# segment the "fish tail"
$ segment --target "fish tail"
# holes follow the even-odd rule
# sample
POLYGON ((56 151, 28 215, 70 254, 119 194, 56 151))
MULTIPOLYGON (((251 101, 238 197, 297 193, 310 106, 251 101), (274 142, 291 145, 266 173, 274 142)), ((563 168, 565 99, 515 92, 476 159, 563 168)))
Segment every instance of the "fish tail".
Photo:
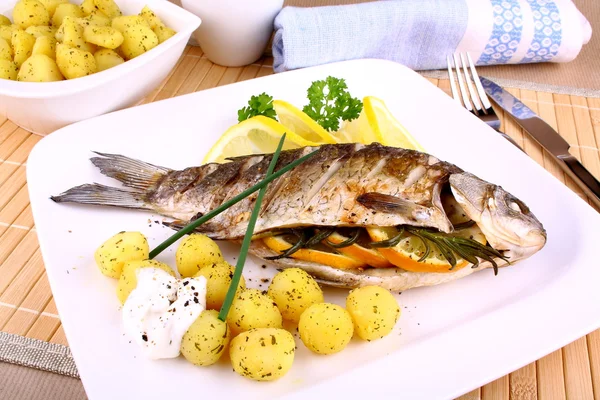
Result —
POLYGON ((155 187, 163 177, 171 171, 170 169, 154 165, 138 160, 126 157, 121 155, 96 152, 95 153, 102 157, 95 157, 91 158, 91 162, 100 169, 101 173, 117 180, 129 187, 140 190, 147 191, 155 187))
POLYGON ((93 184, 86 184, 74 187, 59 195, 49 197, 54 201, 58 203, 64 203, 68 202, 72 203, 96 205, 113 206, 123 208, 150 210, 154 209, 149 204, 144 201, 144 193, 140 191, 135 191, 127 190, 106 186, 95 183, 93 184))

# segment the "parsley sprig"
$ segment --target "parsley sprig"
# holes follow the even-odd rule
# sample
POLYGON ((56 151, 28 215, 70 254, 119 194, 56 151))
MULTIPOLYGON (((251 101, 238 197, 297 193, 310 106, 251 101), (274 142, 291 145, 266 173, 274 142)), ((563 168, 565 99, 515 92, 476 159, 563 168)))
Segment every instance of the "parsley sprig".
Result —
POLYGON ((272 105, 273 97, 263 92, 257 96, 252 96, 248 102, 248 106, 238 110, 238 122, 241 122, 252 117, 262 115, 276 120, 276 113, 272 105))

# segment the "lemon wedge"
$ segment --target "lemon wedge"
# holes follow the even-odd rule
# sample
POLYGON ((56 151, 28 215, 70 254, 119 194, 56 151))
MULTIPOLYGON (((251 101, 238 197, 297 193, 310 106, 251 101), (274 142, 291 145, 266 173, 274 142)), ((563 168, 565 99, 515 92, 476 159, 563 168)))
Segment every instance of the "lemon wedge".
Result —
POLYGON ((282 135, 286 133, 286 140, 283 146, 284 150, 308 146, 315 146, 319 144, 305 139, 296 134, 293 130, 270 118, 263 116, 256 116, 239 123, 228 129, 213 146, 205 157, 203 163, 215 162, 220 163, 224 162, 227 158, 255 154, 273 153, 277 148, 282 135))
POLYGON ((368 96, 363 99, 363 111, 366 116, 370 130, 376 141, 384 145, 416 150, 424 152, 424 148, 420 145, 408 131, 392 114, 385 104, 383 100, 372 96, 368 96))
POLYGON ((314 120, 301 110, 289 103, 281 100, 273 100, 273 107, 281 124, 292 130, 298 135, 304 139, 312 142, 321 143, 327 143, 331 144, 338 143, 338 140, 314 120))

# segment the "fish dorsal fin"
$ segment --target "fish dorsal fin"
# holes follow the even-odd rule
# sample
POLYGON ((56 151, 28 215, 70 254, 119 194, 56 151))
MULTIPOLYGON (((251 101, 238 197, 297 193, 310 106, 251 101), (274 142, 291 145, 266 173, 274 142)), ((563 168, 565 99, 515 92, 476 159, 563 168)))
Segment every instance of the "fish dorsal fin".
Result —
POLYGON ((411 215, 416 210, 418 206, 412 202, 403 199, 396 196, 384 194, 376 192, 368 192, 357 197, 357 202, 366 207, 376 211, 384 212, 394 214, 399 214, 399 213, 411 215))

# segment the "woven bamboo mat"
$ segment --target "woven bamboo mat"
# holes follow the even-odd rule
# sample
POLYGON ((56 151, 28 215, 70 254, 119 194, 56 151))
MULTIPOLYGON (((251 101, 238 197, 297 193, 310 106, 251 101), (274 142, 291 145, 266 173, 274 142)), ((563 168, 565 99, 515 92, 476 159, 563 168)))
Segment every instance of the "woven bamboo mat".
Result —
MULTIPOLYGON (((53 343, 68 345, 50 290, 39 248, 29 203, 25 171, 28 154, 40 138, 0 117, 0 330, 6 332, 53 343)), ((466 395, 460 399, 504 400, 509 399, 600 399, 600 329, 535 362, 466 395)), ((551 125, 558 130, 573 147, 573 153, 600 179, 600 99, 514 89, 512 93, 521 99, 551 125)), ((164 83, 142 102, 147 103, 218 86, 272 74, 272 59, 266 58, 255 64, 237 68, 227 68, 212 64, 197 47, 189 47, 164 83)), ((503 122, 503 130, 520 143, 531 157, 585 199, 581 193, 544 151, 521 131, 517 125, 497 110, 503 122)), ((448 94, 450 85, 447 80, 428 79, 448 94)))

